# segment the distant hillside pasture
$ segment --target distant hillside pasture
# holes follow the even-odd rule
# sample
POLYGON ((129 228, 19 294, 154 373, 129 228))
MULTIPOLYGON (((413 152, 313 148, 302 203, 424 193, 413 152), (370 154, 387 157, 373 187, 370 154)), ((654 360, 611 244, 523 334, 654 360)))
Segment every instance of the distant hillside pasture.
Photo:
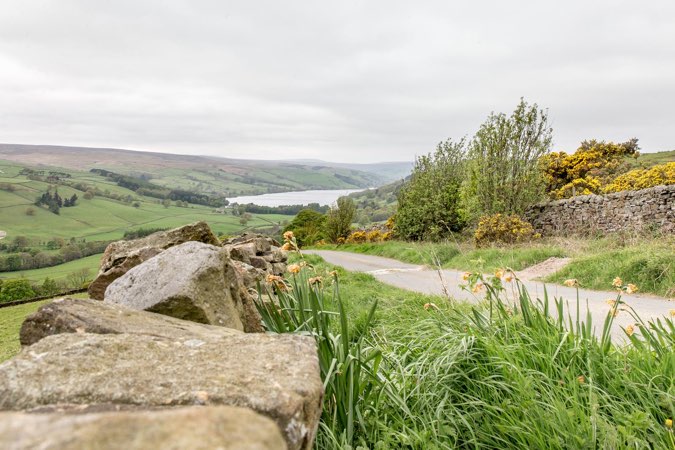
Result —
POLYGON ((299 190, 326 189, 351 189, 377 186, 397 178, 401 168, 401 163, 392 163, 361 165, 344 165, 318 161, 306 162, 243 160, 213 157, 168 154, 112 149, 0 144, 0 152, 5 160, 34 167, 39 165, 48 169, 66 167, 84 172, 94 168, 108 170, 144 179, 160 186, 228 197, 299 190))

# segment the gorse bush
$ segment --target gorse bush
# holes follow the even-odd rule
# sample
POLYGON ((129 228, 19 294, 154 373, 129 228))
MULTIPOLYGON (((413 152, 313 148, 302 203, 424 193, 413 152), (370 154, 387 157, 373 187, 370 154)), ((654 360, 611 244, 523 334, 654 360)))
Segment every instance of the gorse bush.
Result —
POLYGON ((474 234, 474 238, 476 245, 480 247, 489 245, 493 243, 512 244, 528 241, 540 237, 534 230, 532 225, 528 222, 515 215, 494 214, 494 215, 482 217, 479 222, 474 234))
POLYGON ((617 177, 602 190, 607 193, 631 190, 638 190, 663 185, 671 185, 675 184, 675 162, 671 162, 666 164, 656 165, 646 169, 635 169, 628 172, 617 177))
POLYGON ((550 198, 555 199, 568 198, 577 195, 599 194, 603 186, 607 184, 619 174, 626 171, 629 166, 625 157, 639 155, 638 139, 632 139, 624 143, 618 143, 592 140, 582 142, 581 146, 572 155, 565 152, 553 152, 542 157, 540 161, 546 182, 546 190, 550 198))

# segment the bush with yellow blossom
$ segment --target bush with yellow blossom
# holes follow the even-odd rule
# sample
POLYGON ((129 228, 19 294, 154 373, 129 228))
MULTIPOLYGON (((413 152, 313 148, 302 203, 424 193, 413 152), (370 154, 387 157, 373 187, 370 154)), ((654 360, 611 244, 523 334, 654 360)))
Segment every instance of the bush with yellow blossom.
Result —
POLYGON ((639 153, 638 140, 634 138, 626 142, 618 143, 592 140, 582 142, 581 146, 572 155, 565 152, 553 152, 544 156, 540 160, 546 183, 546 190, 550 198, 555 199, 568 198, 577 195, 596 194, 602 192, 602 186, 606 185, 619 174, 626 171, 628 167, 626 156, 638 157, 639 153))
POLYGON ((528 241, 540 237, 534 230, 531 224, 516 215, 512 215, 494 214, 494 215, 482 217, 479 222, 474 234, 474 239, 477 246, 485 246, 494 243, 510 244, 528 241))
POLYGON ((603 188, 603 192, 608 193, 632 190, 637 190, 644 189, 661 185, 675 185, 675 161, 663 164, 653 166, 647 169, 635 169, 616 177, 613 181, 603 188))

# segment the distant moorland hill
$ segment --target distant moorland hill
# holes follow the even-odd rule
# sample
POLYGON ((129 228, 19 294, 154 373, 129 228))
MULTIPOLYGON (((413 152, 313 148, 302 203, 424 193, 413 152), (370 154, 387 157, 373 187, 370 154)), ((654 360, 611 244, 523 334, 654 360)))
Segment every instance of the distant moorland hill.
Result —
POLYGON ((0 159, 38 167, 56 167, 84 171, 92 169, 102 169, 136 177, 163 187, 226 197, 298 190, 319 189, 352 189, 378 186, 405 176, 409 173, 412 163, 401 162, 373 164, 344 164, 319 161, 272 161, 233 159, 208 156, 181 155, 107 148, 94 148, 36 145, 0 144, 0 159))

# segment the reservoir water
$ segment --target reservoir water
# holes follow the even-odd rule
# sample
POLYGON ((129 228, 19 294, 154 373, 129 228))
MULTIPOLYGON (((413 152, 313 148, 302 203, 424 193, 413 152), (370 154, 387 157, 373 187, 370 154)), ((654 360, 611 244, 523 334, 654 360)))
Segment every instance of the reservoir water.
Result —
POLYGON ((355 192, 363 191, 364 189, 344 189, 340 190, 318 190, 296 191, 247 196, 228 198, 231 203, 245 204, 252 203, 256 205, 273 207, 285 205, 306 205, 312 203, 318 203, 321 205, 331 205, 340 197, 355 192))

